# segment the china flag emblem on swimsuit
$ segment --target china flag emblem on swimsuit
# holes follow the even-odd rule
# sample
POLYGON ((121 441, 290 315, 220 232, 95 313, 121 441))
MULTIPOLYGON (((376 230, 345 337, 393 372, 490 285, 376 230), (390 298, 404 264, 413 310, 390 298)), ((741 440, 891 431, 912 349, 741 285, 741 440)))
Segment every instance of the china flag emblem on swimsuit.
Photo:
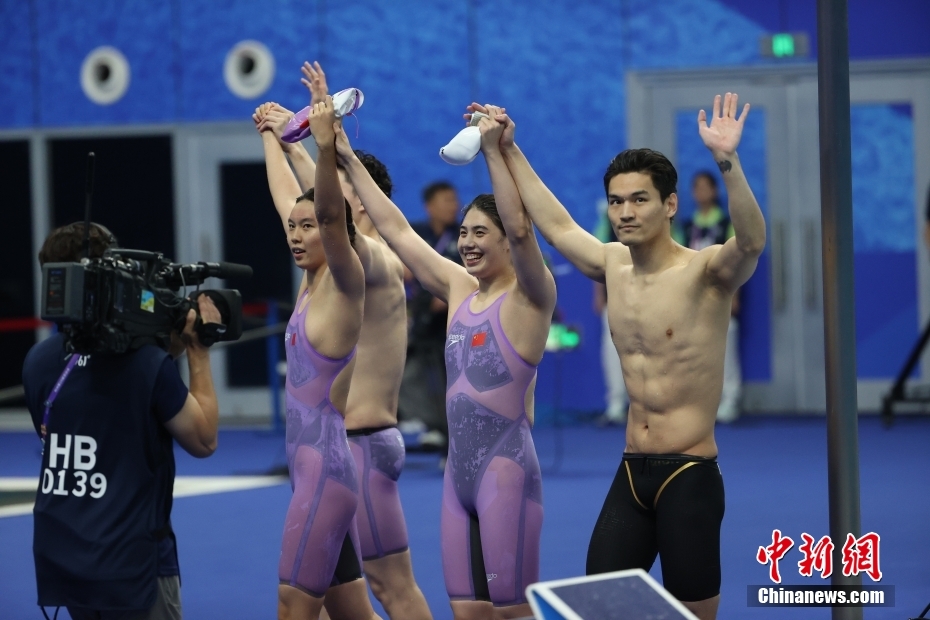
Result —
POLYGON ((480 332, 473 335, 471 342, 471 347, 479 347, 485 345, 487 338, 487 332, 480 332))

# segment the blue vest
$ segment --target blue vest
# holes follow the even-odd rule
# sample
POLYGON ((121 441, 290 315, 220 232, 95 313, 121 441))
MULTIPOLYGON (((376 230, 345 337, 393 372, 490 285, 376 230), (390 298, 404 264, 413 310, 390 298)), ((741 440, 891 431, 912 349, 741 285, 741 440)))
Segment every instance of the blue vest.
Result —
MULTIPOLYGON (((34 515, 34 550, 39 606, 72 606, 103 610, 138 610, 150 608, 155 603, 160 541, 169 538, 175 566, 177 562, 170 517, 175 470, 172 437, 152 412, 152 399, 156 377, 168 353, 151 345, 119 356, 95 355, 81 358, 64 383, 50 414, 34 515)), ((66 358, 63 336, 57 335, 34 346, 25 360, 23 375, 28 405, 37 428, 44 411, 44 403, 65 366, 66 358)))

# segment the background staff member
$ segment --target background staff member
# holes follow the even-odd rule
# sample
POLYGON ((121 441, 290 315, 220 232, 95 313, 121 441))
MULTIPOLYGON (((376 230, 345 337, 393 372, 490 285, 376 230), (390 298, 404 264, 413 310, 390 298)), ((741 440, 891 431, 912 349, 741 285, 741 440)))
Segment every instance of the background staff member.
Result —
MULTIPOLYGON (((59 380, 70 360, 63 333, 35 345, 25 359, 23 374, 27 405, 38 433, 45 417, 47 399, 54 401, 45 422, 47 431, 39 489, 34 510, 34 552, 39 606, 66 606, 73 620, 172 620, 181 618, 177 548, 170 521, 175 466, 172 437, 193 457, 211 456, 217 445, 218 408, 211 375, 208 349, 200 344, 193 328, 196 313, 191 310, 180 338, 174 336, 171 353, 176 356, 187 349, 191 389, 186 388, 169 353, 151 344, 119 355, 86 355, 78 357, 64 381, 59 380)), ((39 262, 74 262, 80 259, 84 225, 79 223, 53 230, 39 252, 39 262)), ((103 226, 92 224, 89 258, 98 258, 116 240, 103 226)), ((209 298, 202 295, 197 302, 203 322, 220 322, 220 313, 209 298)))

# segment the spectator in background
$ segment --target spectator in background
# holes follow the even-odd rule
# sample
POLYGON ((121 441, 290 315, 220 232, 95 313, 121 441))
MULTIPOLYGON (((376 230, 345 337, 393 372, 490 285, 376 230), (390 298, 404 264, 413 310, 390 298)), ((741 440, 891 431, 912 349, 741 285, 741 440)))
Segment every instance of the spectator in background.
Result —
MULTIPOLYGON (((719 205, 718 186, 716 178, 709 170, 697 171, 692 178, 692 195, 697 208, 692 218, 685 220, 673 230, 673 235, 678 243, 697 251, 716 244, 722 244, 728 239, 734 236, 734 230, 728 216, 719 205)), ((716 419, 720 422, 728 423, 737 419, 740 413, 739 402, 741 391, 741 372, 738 347, 739 338, 738 319, 740 297, 738 291, 733 298, 730 323, 728 330, 724 368, 723 389, 716 419)))
MULTIPOLYGON (((628 400, 619 357, 611 336, 607 315, 607 293, 605 284, 593 281, 594 293, 593 305, 595 313, 602 318, 601 360, 606 389, 606 408, 604 413, 598 420, 598 425, 604 426, 625 424, 626 419, 628 400)), ((593 235, 605 244, 619 241, 606 214, 606 200, 603 204, 603 209, 599 209, 599 220, 593 235)))
MULTIPOLYGON (((421 422, 426 431, 419 436, 421 445, 445 449, 448 435, 445 407, 446 380, 444 350, 446 334, 447 305, 424 289, 405 271, 409 284, 408 318, 409 326, 407 358, 400 394, 399 415, 403 426, 416 428, 415 421, 421 422)), ((460 203, 454 186, 445 181, 437 181, 424 188, 422 196, 428 220, 411 224, 414 231, 441 255, 458 264, 463 264, 458 249, 460 203)))

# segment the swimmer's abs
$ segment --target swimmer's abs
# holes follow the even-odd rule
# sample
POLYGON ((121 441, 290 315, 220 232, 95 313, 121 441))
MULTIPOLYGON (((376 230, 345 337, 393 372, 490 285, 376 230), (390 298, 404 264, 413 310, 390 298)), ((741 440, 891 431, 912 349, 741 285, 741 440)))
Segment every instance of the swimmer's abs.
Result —
POLYGON ((380 377, 364 372, 360 372, 357 365, 352 380, 352 385, 346 402, 345 417, 346 428, 352 429, 389 426, 397 424, 398 389, 380 377))
POLYGON ((375 428, 396 426, 397 422, 397 407, 389 408, 381 406, 369 407, 362 405, 355 406, 350 402, 347 406, 347 411, 344 419, 347 430, 354 430, 366 428, 375 428))
POLYGON ((629 411, 626 436, 626 452, 639 453, 671 453, 710 457, 717 456, 717 448, 713 434, 716 415, 716 410, 704 411, 696 407, 681 408, 667 412, 648 412, 633 404, 629 411))

